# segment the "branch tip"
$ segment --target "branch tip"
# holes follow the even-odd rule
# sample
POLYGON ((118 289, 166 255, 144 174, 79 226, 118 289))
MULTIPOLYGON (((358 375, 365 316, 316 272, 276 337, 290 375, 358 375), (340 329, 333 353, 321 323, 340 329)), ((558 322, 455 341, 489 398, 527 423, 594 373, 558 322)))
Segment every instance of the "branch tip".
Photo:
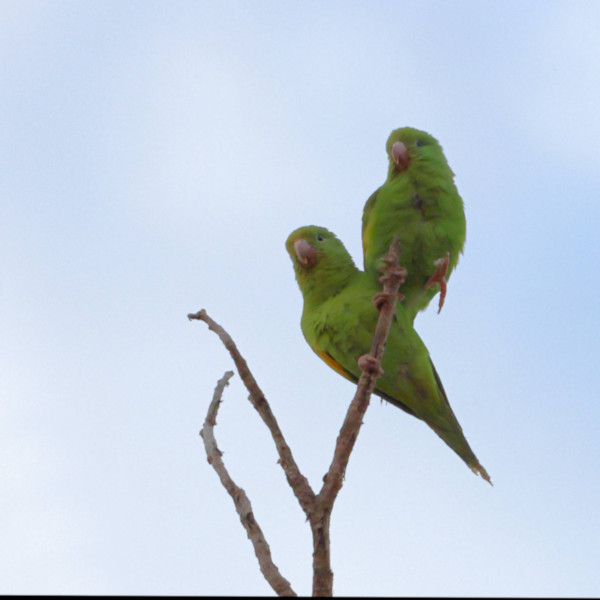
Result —
POLYGON ((205 309, 202 309, 196 313, 189 313, 187 316, 190 321, 193 320, 205 320, 206 313, 205 309))

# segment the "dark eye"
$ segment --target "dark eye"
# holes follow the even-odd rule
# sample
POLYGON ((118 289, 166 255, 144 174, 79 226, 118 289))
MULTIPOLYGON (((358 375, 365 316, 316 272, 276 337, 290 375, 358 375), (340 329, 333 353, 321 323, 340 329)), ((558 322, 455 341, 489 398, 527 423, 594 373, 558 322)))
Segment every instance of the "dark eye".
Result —
POLYGON ((316 238, 318 242, 322 242, 325 241, 325 237, 321 234, 320 233, 316 235, 316 238))
POLYGON ((418 147, 422 147, 426 145, 424 140, 418 140, 420 139, 416 140, 415 145, 418 147))

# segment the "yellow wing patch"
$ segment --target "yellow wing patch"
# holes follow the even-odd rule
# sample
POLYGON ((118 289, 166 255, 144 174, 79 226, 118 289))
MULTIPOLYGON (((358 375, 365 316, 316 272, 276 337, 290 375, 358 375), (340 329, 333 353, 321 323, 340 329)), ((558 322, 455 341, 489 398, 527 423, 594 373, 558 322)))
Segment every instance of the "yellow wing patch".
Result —
POLYGON ((372 220, 370 220, 367 224, 365 228, 363 229, 362 238, 363 256, 367 256, 368 246, 368 241, 370 238, 372 226, 372 220))
POLYGON ((319 357, 329 366, 335 371, 339 374, 353 382, 357 382, 357 378, 353 374, 348 371, 326 352, 322 351, 316 351, 319 357))
MULTIPOLYGON (((316 354, 329 366, 336 372, 352 382, 357 384, 358 378, 348 371, 341 365, 330 355, 324 351, 319 351, 315 350, 316 354)), ((385 400, 397 407, 414 416, 416 416, 416 414, 413 410, 394 398, 376 388, 375 388, 373 392, 385 400)))

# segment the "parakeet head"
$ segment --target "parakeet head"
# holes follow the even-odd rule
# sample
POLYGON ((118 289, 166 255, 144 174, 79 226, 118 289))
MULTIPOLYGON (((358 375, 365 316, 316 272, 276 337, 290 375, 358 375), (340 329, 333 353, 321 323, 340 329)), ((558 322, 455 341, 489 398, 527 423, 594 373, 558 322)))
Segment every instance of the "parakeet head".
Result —
POLYGON ((386 149, 389 161, 388 180, 398 174, 408 170, 414 163, 422 166, 428 164, 433 168, 447 168, 451 173, 439 142, 431 135, 423 131, 408 127, 393 130, 386 143, 386 149))
POLYGON ((359 272, 342 242, 331 232, 325 228, 316 226, 304 226, 293 231, 289 236, 286 242, 286 248, 291 258, 298 284, 305 298, 309 295, 318 300, 323 300, 341 291, 352 276, 359 272))

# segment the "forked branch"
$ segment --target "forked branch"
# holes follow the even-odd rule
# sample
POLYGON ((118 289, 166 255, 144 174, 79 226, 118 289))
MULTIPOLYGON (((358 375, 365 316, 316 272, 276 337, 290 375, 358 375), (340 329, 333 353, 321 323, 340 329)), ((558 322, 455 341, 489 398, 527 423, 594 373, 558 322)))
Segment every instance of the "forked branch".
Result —
MULTIPOLYGON (((217 334, 231 355, 241 378, 249 392, 249 399, 269 429, 274 440, 282 469, 310 524, 313 538, 313 596, 333 596, 333 575, 330 564, 330 517, 334 502, 341 488, 349 458, 357 437, 377 379, 382 374, 381 362, 399 294, 398 290, 406 275, 406 271, 398 266, 399 242, 395 239, 386 258, 382 277, 383 291, 377 294, 373 300, 380 313, 370 353, 359 358, 358 362, 362 372, 354 398, 351 403, 337 440, 333 458, 320 492, 316 495, 308 481, 301 473, 296 463, 265 397, 229 334, 202 310, 197 313, 188 315, 189 319, 202 320, 217 334)), ((279 572, 272 560, 269 548, 251 510, 251 505, 244 492, 232 482, 224 466, 213 433, 218 407, 223 390, 232 374, 228 371, 218 384, 201 434, 204 440, 209 463, 215 468, 222 482, 232 497, 241 520, 254 546, 261 570, 269 583, 279 595, 295 595, 289 583, 279 572)))

